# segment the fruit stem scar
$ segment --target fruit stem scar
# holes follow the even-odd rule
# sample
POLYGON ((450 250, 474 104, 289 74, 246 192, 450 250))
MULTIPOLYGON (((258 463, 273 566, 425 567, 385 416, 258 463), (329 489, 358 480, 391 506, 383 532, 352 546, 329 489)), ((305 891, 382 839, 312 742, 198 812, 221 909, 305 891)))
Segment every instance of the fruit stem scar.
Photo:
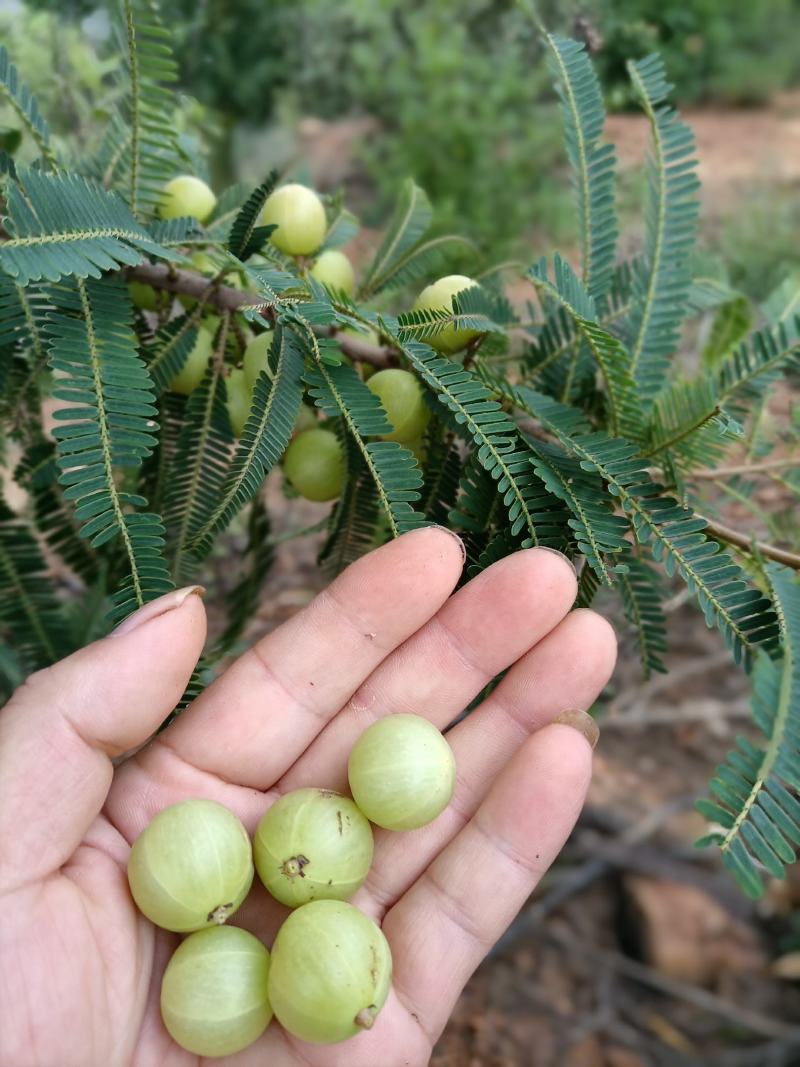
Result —
POLYGON ((206 921, 215 923, 220 925, 224 924, 233 907, 233 901, 219 905, 213 909, 208 913, 206 921))
POLYGON ((284 862, 281 869, 283 874, 288 878, 292 879, 298 876, 305 878, 304 868, 310 862, 308 858, 303 855, 299 854, 296 856, 291 857, 284 862))
POLYGON ((366 1008, 360 1010, 355 1017, 354 1021, 356 1025, 364 1029, 371 1029, 374 1023, 377 1012, 377 1007, 373 1004, 366 1008))

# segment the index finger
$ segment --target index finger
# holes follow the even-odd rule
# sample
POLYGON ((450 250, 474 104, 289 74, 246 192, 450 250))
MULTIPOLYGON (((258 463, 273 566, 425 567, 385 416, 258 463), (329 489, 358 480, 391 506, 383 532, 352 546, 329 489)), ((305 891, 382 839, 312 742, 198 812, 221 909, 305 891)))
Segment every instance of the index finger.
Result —
POLYGON ((265 790, 288 769, 381 661, 433 616, 452 592, 463 566, 463 547, 459 538, 440 527, 426 527, 404 535, 355 562, 305 609, 257 643, 199 697, 190 708, 153 745, 167 745, 190 765, 238 784, 265 790))

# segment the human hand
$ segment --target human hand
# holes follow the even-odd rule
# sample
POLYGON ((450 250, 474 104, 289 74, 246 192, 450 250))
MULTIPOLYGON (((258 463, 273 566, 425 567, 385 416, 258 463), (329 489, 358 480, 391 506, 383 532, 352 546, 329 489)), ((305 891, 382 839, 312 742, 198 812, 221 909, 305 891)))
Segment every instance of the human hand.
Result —
MULTIPOLYGON (((178 701, 204 644, 206 615, 195 589, 175 591, 147 605, 111 635, 28 679, 0 714, 0 995, 4 1018, 0 1039, 1 1067, 188 1067, 199 1060, 171 1043, 158 1014, 161 974, 179 938, 152 926, 133 906, 125 870, 131 843, 159 809, 187 797, 211 797, 237 812, 251 834, 264 811, 281 792, 304 785, 346 789, 346 759, 355 739, 374 718, 392 712, 422 713, 443 729, 499 671, 511 668, 487 700, 447 734, 458 764, 452 804, 430 825, 409 834, 376 830, 374 868, 353 902, 381 924, 393 950, 394 987, 372 1030, 338 1046, 314 1046, 298 1043, 273 1022, 257 1043, 224 1063, 285 1067, 424 1067, 464 984, 558 854, 582 806, 590 775, 591 753, 578 715, 563 717, 580 728, 551 723, 565 709, 588 707, 607 681, 615 660, 615 640, 609 624, 589 610, 570 612, 577 585, 569 563, 551 551, 526 550, 499 561, 451 597, 462 567, 460 543, 438 527, 406 534, 354 564, 304 610, 251 648, 165 731, 115 769, 111 761, 144 742, 178 701)), ((258 883, 232 920, 270 944, 286 911, 258 883)))

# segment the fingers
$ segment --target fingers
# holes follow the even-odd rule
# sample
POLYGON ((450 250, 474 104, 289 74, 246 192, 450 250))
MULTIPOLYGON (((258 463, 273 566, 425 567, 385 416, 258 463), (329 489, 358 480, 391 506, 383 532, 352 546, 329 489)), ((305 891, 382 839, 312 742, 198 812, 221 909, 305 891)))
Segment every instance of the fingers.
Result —
POLYGON ((259 790, 271 786, 301 754, 328 720, 334 716, 367 676, 390 653, 436 613, 452 591, 462 570, 463 556, 460 540, 437 526, 406 534, 354 563, 306 608, 249 650, 180 717, 138 761, 146 768, 149 758, 157 762, 163 744, 192 767, 259 790))
POLYGON ((377 718, 391 713, 408 712, 423 715, 444 729, 498 672, 509 666, 553 629, 568 612, 575 598, 576 584, 573 568, 560 554, 533 548, 516 553, 492 565, 455 594, 427 624, 381 665, 370 677, 281 782, 282 790, 310 784, 342 789, 346 786, 346 766, 349 753, 359 734, 377 718))
POLYGON ((493 944, 510 923, 562 847, 581 809, 590 778, 591 750, 584 736, 570 727, 556 724, 547 727, 527 741, 497 780, 473 818, 385 917, 383 928, 394 950, 394 990, 434 1043, 442 1029, 463 986, 493 944))
POLYGON ((200 654, 205 637, 205 613, 196 586, 166 594, 132 616, 114 633, 29 678, 0 713, 0 864, 0 888, 7 889, 40 878, 62 865, 75 849, 105 801, 112 776, 112 758, 145 741, 178 702, 200 654))
POLYGON ((378 904, 380 913, 396 901, 472 816, 489 789, 491 783, 529 735, 548 724, 567 708, 590 708, 610 678, 616 659, 616 638, 610 625, 600 616, 586 609, 573 612, 513 667, 486 701, 446 735, 456 758, 457 784, 451 804, 434 822, 410 835, 376 831, 374 860, 367 883, 360 892, 364 901, 370 898, 378 904))

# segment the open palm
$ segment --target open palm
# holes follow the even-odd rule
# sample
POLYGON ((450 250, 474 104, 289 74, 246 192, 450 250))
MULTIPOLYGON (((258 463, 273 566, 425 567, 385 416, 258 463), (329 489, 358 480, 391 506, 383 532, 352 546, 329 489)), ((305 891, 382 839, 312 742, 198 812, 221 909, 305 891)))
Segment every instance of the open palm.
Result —
MULTIPOLYGON (((185 797, 213 797, 236 812, 251 832, 270 803, 287 789, 308 785, 345 789, 347 755, 357 735, 378 716, 399 712, 421 713, 444 729, 498 672, 511 668, 489 698, 448 733, 459 771, 452 805, 432 825, 408 834, 376 833, 374 866, 353 902, 381 924, 394 954, 393 990, 372 1031, 336 1046, 314 1046, 295 1041, 273 1022, 258 1043, 224 1062, 284 1067, 423 1067, 466 980, 514 916, 561 847, 581 807, 590 775, 591 749, 577 730, 550 722, 566 709, 588 707, 607 680, 616 654, 613 633, 602 619, 588 610, 569 613, 575 594, 575 575, 558 554, 532 549, 503 559, 451 596, 463 566, 459 541, 438 527, 410 532, 353 565, 308 607, 248 651, 165 732, 115 768, 111 760, 143 743, 179 698, 204 643, 205 619, 201 599, 182 589, 143 608, 114 634, 29 679, 0 714, 0 948, 2 952, 0 1062, 5 1067, 184 1067, 198 1060, 170 1042, 157 1009, 162 972, 179 938, 154 928, 134 909, 125 873, 130 844, 158 810, 185 797)), ((269 944, 285 913, 258 884, 233 919, 269 944)))

